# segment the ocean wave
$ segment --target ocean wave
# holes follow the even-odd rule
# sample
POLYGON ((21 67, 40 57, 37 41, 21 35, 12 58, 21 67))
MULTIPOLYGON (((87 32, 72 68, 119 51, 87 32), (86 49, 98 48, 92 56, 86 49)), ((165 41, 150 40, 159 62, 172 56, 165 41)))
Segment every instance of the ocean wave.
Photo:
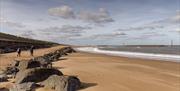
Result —
POLYGON ((101 50, 96 47, 79 47, 81 48, 76 48, 76 50, 83 51, 83 52, 98 53, 110 55, 117 56, 128 57, 133 58, 137 58, 150 59, 161 60, 165 61, 169 61, 180 62, 180 56, 178 55, 164 54, 159 54, 147 53, 133 52, 119 51, 113 51, 105 50, 101 50))

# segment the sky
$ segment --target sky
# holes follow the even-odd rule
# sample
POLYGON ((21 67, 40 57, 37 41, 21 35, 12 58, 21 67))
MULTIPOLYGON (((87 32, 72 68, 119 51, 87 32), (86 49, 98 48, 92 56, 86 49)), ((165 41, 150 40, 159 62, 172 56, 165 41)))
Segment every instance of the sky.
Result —
POLYGON ((145 45, 156 45, 163 44, 168 45, 172 40, 175 45, 180 45, 180 0, 0 0, 0 32, 12 34, 23 37, 36 39, 56 42, 64 44, 83 45, 145 45))

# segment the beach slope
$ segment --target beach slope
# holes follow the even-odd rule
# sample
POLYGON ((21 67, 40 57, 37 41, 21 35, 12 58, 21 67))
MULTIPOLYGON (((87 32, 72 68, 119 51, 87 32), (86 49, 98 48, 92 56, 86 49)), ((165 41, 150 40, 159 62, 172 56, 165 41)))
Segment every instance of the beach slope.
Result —
POLYGON ((80 78, 82 82, 84 82, 85 89, 79 90, 82 91, 179 91, 180 89, 180 63, 170 62, 151 60, 139 59, 120 57, 116 57, 98 54, 82 53, 77 53, 69 56, 66 60, 62 61, 60 61, 54 64, 57 67, 61 67, 61 70, 66 74, 76 75, 80 78))

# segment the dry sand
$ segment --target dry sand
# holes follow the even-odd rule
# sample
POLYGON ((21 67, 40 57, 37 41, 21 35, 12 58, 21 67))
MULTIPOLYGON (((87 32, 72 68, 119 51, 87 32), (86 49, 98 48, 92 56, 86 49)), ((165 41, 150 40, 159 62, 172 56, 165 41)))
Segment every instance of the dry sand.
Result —
MULTIPOLYGON (((78 76, 83 83, 81 88, 80 91, 180 91, 180 63, 171 62, 159 61, 151 60, 139 59, 120 57, 110 56, 98 54, 94 54, 78 52, 79 53, 74 53, 62 58, 58 61, 53 63, 54 67, 58 68, 66 75, 74 75, 78 76)), ((0 68, 3 68, 9 64, 7 63, 11 63, 13 59, 17 59, 16 54, 14 53, 10 53, 6 54, 0 55, 0 68)), ((35 51, 35 56, 39 56, 49 52, 58 48, 60 47, 54 47, 52 48, 44 49, 40 49, 35 51)), ((9 81, 5 83, 0 83, 0 87, 7 87, 11 85, 9 81)), ((28 53, 24 51, 22 57, 18 59, 25 59, 29 58, 28 53)), ((41 88, 36 91, 49 91, 51 90, 46 90, 41 88)))

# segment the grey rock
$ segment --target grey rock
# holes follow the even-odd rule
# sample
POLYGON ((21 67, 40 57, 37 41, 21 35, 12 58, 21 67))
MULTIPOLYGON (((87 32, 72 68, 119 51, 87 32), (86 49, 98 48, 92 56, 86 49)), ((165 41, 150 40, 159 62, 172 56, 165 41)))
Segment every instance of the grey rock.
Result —
POLYGON ((75 91, 80 88, 80 84, 81 84, 79 79, 77 77, 73 76, 63 76, 53 75, 51 76, 46 80, 41 83, 43 85, 47 88, 54 89, 56 91, 75 91))
POLYGON ((2 88, 0 88, 0 91, 9 91, 9 89, 4 87, 2 88))
POLYGON ((8 76, 5 74, 0 74, 0 82, 8 81, 8 76))
POLYGON ((5 71, 3 72, 7 75, 14 75, 20 70, 16 67, 6 67, 5 71))
POLYGON ((24 60, 26 61, 21 61, 19 64, 18 69, 21 70, 26 70, 26 69, 40 67, 41 66, 40 62, 31 60, 24 60))
POLYGON ((29 83, 16 84, 15 83, 11 89, 10 87, 10 91, 35 91, 36 85, 34 82, 27 82, 29 83))
POLYGON ((33 68, 31 69, 27 69, 23 71, 19 71, 16 76, 16 83, 32 82, 39 82, 43 81, 49 77, 49 76, 57 74, 55 75, 63 75, 63 73, 56 69, 51 69, 53 68, 49 69, 51 68, 33 68))
POLYGON ((52 66, 51 60, 47 57, 43 56, 39 56, 41 57, 37 57, 32 60, 36 61, 40 63, 40 67, 51 68, 52 66))
POLYGON ((19 60, 15 60, 11 63, 11 67, 15 67, 19 66, 20 61, 19 60))

